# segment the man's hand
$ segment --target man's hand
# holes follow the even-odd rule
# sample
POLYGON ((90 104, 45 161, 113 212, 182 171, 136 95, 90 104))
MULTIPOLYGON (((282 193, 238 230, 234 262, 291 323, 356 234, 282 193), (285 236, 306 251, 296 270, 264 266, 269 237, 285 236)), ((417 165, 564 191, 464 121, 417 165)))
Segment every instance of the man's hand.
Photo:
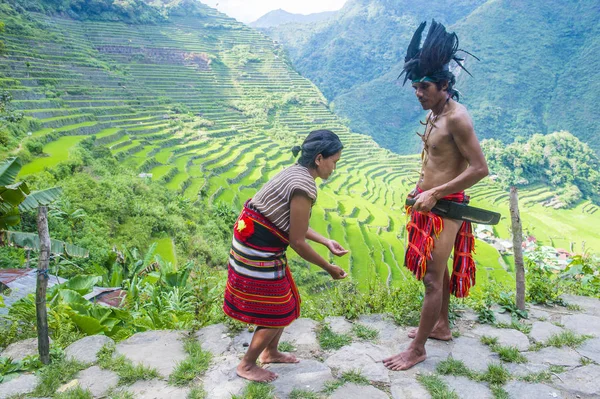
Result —
POLYGON ((437 202, 437 200, 432 190, 428 190, 418 194, 414 197, 416 201, 413 207, 414 210, 420 212, 428 212, 434 207, 437 202))
POLYGON ((342 256, 348 253, 349 251, 343 248, 339 243, 334 240, 328 240, 325 245, 330 251, 330 252, 336 256, 342 256))
POLYGON ((346 278, 348 275, 343 269, 338 266, 331 264, 330 263, 329 269, 328 267, 327 271, 331 276, 334 280, 338 280, 346 278))

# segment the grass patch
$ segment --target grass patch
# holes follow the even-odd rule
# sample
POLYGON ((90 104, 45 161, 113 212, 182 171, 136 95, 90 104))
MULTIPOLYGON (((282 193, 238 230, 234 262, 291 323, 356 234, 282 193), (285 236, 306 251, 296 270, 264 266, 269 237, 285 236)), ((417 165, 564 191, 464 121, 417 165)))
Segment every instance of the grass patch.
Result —
POLYGON ((296 347, 291 343, 287 341, 283 341, 278 344, 278 350, 281 352, 292 352, 296 351, 296 347))
POLYGON ((453 391, 452 392, 440 377, 436 375, 418 375, 417 380, 430 394, 433 399, 459 399, 458 395, 453 391))
POLYGON ((504 385, 511 377, 510 373, 505 367, 500 364, 488 364, 488 368, 486 372, 480 375, 478 379, 481 381, 485 381, 492 385, 504 385))
POLYGON ((342 347, 351 343, 352 341, 351 337, 345 334, 337 334, 333 332, 327 324, 325 324, 320 328, 318 335, 320 345, 322 349, 327 350, 332 349, 336 350, 342 347))
POLYGON ((354 383, 358 385, 370 385, 370 381, 365 377, 362 374, 359 370, 350 370, 343 373, 339 380, 331 381, 327 381, 323 390, 323 393, 330 394, 340 387, 347 383, 354 383))
POLYGON ((319 395, 316 393, 311 391, 294 388, 291 392, 289 396, 289 399, 320 399, 319 395))
POLYGON ((57 389, 62 385, 75 378, 78 372, 88 367, 88 365, 76 361, 60 360, 43 367, 39 372, 39 382, 32 395, 36 397, 48 397, 53 396, 57 389))
POLYGON ((480 342, 485 345, 492 346, 494 346, 498 344, 498 339, 499 338, 495 337, 486 336, 485 335, 480 338, 480 342))
POLYGON ((473 373, 462 361, 450 358, 446 359, 437 364, 436 371, 442 375, 465 376, 471 378, 473 377, 473 373))
POLYGON ((232 395, 231 399, 276 399, 273 393, 274 387, 271 385, 264 383, 250 382, 246 387, 244 391, 241 396, 237 395, 232 395))
POLYGON ((517 363, 527 363, 527 358, 523 355, 522 355, 516 347, 509 347, 496 345, 492 347, 493 351, 497 352, 501 360, 506 362, 517 363))
POLYGON ((593 361, 590 359, 586 357, 581 357, 580 360, 580 364, 583 366, 591 364, 593 364, 593 361))
POLYGON ((520 381, 531 383, 537 383, 550 382, 551 380, 552 374, 548 371, 541 371, 543 372, 532 373, 516 378, 520 381))
POLYGON ((125 390, 121 390, 117 391, 114 387, 107 393, 106 397, 109 399, 135 399, 135 398, 131 392, 125 390))
POLYGON ((461 332, 459 330, 456 330, 452 331, 452 336, 453 338, 457 338, 461 336, 461 332))
POLYGON ((355 335, 357 337, 360 339, 367 340, 373 340, 377 338, 379 334, 379 331, 375 329, 369 327, 358 323, 353 325, 352 331, 355 335))
POLYGON ((160 376, 158 370, 141 365, 135 365, 123 355, 114 356, 115 349, 114 345, 105 345, 98 353, 98 365, 102 368, 114 371, 119 377, 119 385, 129 385, 139 380, 149 380, 160 376))
POLYGON ((493 385, 489 387, 493 394, 495 399, 510 399, 509 396, 508 392, 506 392, 501 386, 495 385, 493 385))
POLYGON ((531 332, 532 326, 528 324, 513 320, 510 324, 502 323, 498 323, 497 322, 496 327, 506 329, 514 329, 519 331, 525 334, 529 334, 531 332))
POLYGON ((553 346, 559 348, 566 346, 573 348, 577 348, 579 346, 585 341, 592 337, 587 335, 578 335, 572 332, 567 330, 562 332, 558 334, 552 335, 546 342, 546 346, 553 346))
POLYGON ((205 390, 201 387, 195 387, 190 390, 190 391, 187 396, 187 399, 205 399, 207 394, 205 390))
POLYGON ((205 372, 208 368, 212 357, 210 353, 202 350, 199 342, 194 339, 187 339, 184 344, 184 349, 188 355, 185 360, 177 364, 176 368, 169 377, 169 384, 177 386, 186 386, 197 377, 205 372))
POLYGON ((61 393, 57 394, 52 398, 56 399, 93 399, 93 395, 89 390, 85 390, 78 386, 61 393))

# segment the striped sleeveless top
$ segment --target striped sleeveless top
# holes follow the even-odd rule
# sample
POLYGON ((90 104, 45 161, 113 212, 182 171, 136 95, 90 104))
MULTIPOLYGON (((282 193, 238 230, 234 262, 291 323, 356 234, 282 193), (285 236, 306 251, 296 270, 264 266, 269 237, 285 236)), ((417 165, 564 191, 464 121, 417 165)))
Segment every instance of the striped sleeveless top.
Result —
POLYGON ((317 188, 315 180, 310 174, 307 168, 298 164, 296 164, 281 171, 265 184, 256 194, 249 203, 248 206, 257 210, 272 223, 284 232, 289 232, 290 222, 290 203, 293 193, 298 190, 303 192, 312 200, 313 206, 317 198, 317 188))

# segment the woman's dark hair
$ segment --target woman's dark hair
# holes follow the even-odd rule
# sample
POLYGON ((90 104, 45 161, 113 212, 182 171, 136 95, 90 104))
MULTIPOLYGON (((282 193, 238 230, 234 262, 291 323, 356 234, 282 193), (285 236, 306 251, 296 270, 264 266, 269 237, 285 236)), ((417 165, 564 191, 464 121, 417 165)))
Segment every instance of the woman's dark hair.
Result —
POLYGON ((301 146, 296 146, 291 149, 295 158, 301 151, 302 153, 298 161, 299 164, 305 167, 316 167, 315 160, 320 153, 325 158, 332 156, 342 150, 343 146, 338 136, 330 130, 323 130, 325 129, 312 131, 306 138, 301 146))

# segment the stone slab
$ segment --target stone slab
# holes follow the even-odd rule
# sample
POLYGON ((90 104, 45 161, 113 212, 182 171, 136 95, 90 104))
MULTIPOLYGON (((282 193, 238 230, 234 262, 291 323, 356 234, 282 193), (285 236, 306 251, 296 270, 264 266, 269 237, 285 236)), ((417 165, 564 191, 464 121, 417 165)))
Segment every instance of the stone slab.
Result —
POLYGON ((325 364, 329 367, 337 370, 341 373, 353 370, 359 370, 364 377, 371 381, 388 383, 390 380, 387 368, 383 365, 382 360, 392 355, 386 348, 365 342, 358 342, 342 348, 334 353, 326 359, 325 364))
POLYGON ((204 388, 207 394, 207 398, 214 399, 231 399, 232 395, 241 395, 248 382, 237 375, 236 368, 241 360, 236 356, 226 356, 220 359, 218 363, 209 368, 202 379, 204 388))
POLYGON ((65 355, 68 360, 75 360, 84 363, 97 363, 97 352, 105 345, 110 344, 114 344, 114 341, 110 338, 103 335, 94 335, 92 336, 88 336, 81 339, 68 346, 65 350, 65 355))
POLYGON ((551 336, 559 334, 566 330, 553 324, 549 322, 543 321, 545 322, 538 321, 533 323, 531 331, 528 335, 536 342, 546 342, 551 336))
MULTIPOLYGON (((33 356, 38 354, 38 345, 37 338, 30 338, 22 341, 14 342, 4 349, 0 355, 2 357, 10 358, 14 361, 19 361, 23 360, 26 356, 33 356)), ((52 341, 50 338, 50 344, 52 341)))
POLYGON ((427 390, 416 380, 414 376, 409 377, 402 374, 404 372, 392 372, 392 377, 391 394, 393 399, 431 399, 431 396, 427 390))
POLYGON ((576 367, 580 365, 581 354, 570 348, 564 348, 546 347, 539 351, 526 353, 526 356, 529 362, 536 364, 545 364, 568 367, 576 367))
POLYGON ((88 389, 94 397, 103 397, 112 388, 117 386, 119 381, 119 376, 114 372, 102 369, 97 366, 93 366, 80 372, 78 376, 78 384, 83 390, 88 389))
POLYGON ((8 397, 16 395, 24 395, 33 392, 38 383, 38 379, 35 375, 31 374, 23 374, 6 382, 0 383, 0 399, 8 398, 8 397))
POLYGON ((600 377, 600 366, 593 364, 576 368, 560 374, 560 378, 555 377, 553 380, 553 385, 562 390, 570 394, 575 395, 595 397, 600 397, 600 383, 598 382, 600 377))
POLYGON ((159 331, 149 331, 135 334, 126 340, 119 343, 116 347, 116 353, 123 355, 136 364, 140 363, 149 367, 156 368, 161 375, 166 378, 173 372, 179 362, 183 361, 187 356, 183 348, 183 343, 184 333, 175 331, 159 331))
POLYGON ((583 314, 575 314, 573 315, 565 315, 561 317, 561 322, 566 328, 575 332, 579 334, 586 335, 600 336, 600 317, 583 314))
POLYGON ((332 316, 324 318, 324 323, 328 324, 332 332, 339 334, 350 334, 353 328, 353 324, 349 322, 342 316, 332 316))
POLYGON ((363 386, 352 383, 346 384, 335 391, 329 399, 363 399, 367 398, 372 399, 389 399, 388 395, 376 388, 372 386, 363 386))
POLYGON ((278 377, 272 384, 275 388, 275 392, 278 397, 287 397, 294 388, 315 392, 321 391, 324 387, 326 381, 334 380, 334 378, 329 367, 322 363, 314 360, 306 360, 302 359, 299 363, 293 364, 270 364, 267 368, 271 371, 277 373, 278 377))
POLYGON ((461 361, 471 369, 477 371, 484 372, 487 368, 489 363, 497 362, 499 358, 496 354, 492 353, 488 346, 481 343, 479 339, 471 337, 462 336, 455 339, 454 345, 451 354, 452 358, 461 361))
POLYGON ((582 308, 582 312, 590 315, 600 317, 600 299, 590 297, 571 295, 564 294, 566 295, 562 295, 562 299, 569 304, 576 305, 582 308))
POLYGON ((530 344, 527 336, 519 331, 512 329, 495 328, 487 325, 481 325, 473 329, 472 333, 477 336, 482 337, 480 336, 498 337, 498 344, 505 346, 514 346, 520 351, 527 350, 530 344))
POLYGON ((493 399, 494 395, 493 394, 486 384, 479 383, 462 376, 442 376, 441 378, 445 381, 451 391, 454 391, 460 399, 470 399, 474 398, 481 399, 493 399))
POLYGON ((165 381, 157 380, 150 380, 148 381, 138 381, 130 386, 126 387, 126 390, 132 394, 134 398, 145 399, 187 399, 190 389, 186 387, 182 388, 168 385, 165 381))
POLYGON ((550 386, 539 383, 532 384, 518 381, 511 381, 502 387, 509 394, 510 399, 541 399, 558 398, 560 399, 567 398, 562 392, 550 386))
POLYGON ((580 355, 590 359, 597 363, 600 363, 600 338, 596 338, 589 340, 585 341, 577 350, 580 355))
POLYGON ((296 352, 301 355, 304 354, 309 354, 320 350, 320 346, 317 339, 316 330, 318 323, 311 319, 305 318, 300 318, 293 322, 289 327, 285 328, 280 341, 287 341, 293 344, 297 348, 296 352))
POLYGON ((205 327, 199 330, 195 335, 196 338, 201 345, 202 349, 211 353, 215 356, 220 356, 229 351, 233 340, 228 334, 228 328, 223 324, 216 324, 205 327))

